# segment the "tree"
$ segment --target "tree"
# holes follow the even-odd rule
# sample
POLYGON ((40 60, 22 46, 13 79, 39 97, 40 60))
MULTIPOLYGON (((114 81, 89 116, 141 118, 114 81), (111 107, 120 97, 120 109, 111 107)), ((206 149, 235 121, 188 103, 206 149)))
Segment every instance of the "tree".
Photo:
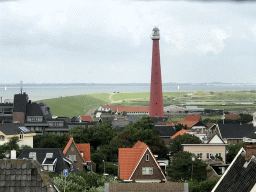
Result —
POLYGON ((36 136, 33 138, 34 144, 34 148, 59 148, 63 150, 64 149, 66 145, 66 140, 65 142, 64 137, 63 135, 55 134, 49 134, 47 133, 41 136, 36 136))
POLYGON ((186 180, 190 180, 192 175, 192 162, 193 164, 193 180, 202 181, 206 179, 207 175, 207 164, 206 164, 201 160, 196 158, 196 159, 193 163, 192 160, 192 156, 194 155, 188 152, 180 152, 176 154, 175 154, 173 158, 172 163, 168 169, 167 167, 168 176, 170 176, 171 180, 174 181, 183 182, 186 180))
POLYGON ((179 135, 173 139, 171 139, 170 144, 170 151, 171 155, 173 155, 181 151, 182 149, 182 144, 198 144, 202 143, 200 139, 199 138, 199 137, 189 134, 185 134, 183 135, 179 135))
POLYGON ((241 148, 245 146, 246 143, 244 142, 239 142, 241 143, 233 144, 228 145, 227 150, 228 152, 226 156, 226 161, 229 163, 231 163, 241 148))
POLYGON ((201 192, 212 191, 212 190, 217 183, 219 179, 215 179, 211 178, 204 181, 200 182, 199 182, 195 180, 189 181, 188 180, 189 190, 192 192, 201 192))
POLYGON ((2 145, 0 145, 0 159, 1 159, 5 158, 5 154, 6 152, 10 153, 12 149, 16 150, 16 156, 18 157, 25 148, 29 148, 31 147, 26 145, 23 147, 19 147, 19 145, 17 144, 19 141, 19 137, 12 137, 10 140, 2 145))
POLYGON ((136 142, 140 141, 146 143, 150 148, 153 153, 159 155, 159 157, 166 157, 168 150, 163 141, 159 138, 161 134, 162 133, 158 130, 154 129, 154 125, 152 120, 147 116, 143 117, 139 120, 134 123, 130 123, 129 125, 125 126, 125 129, 120 137, 130 142, 130 145, 133 146, 136 142))
POLYGON ((186 124, 184 125, 180 123, 176 124, 175 123, 175 128, 176 132, 181 131, 179 130, 186 129, 187 131, 188 128, 186 124))

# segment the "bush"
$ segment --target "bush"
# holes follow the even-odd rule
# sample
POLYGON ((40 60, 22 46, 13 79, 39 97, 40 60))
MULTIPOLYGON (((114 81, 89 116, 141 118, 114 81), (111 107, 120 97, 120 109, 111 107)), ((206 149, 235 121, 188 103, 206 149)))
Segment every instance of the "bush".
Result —
POLYGON ((209 179, 201 182, 195 181, 197 180, 189 181, 188 180, 189 190, 191 192, 207 192, 212 190, 218 181, 218 179, 209 179))

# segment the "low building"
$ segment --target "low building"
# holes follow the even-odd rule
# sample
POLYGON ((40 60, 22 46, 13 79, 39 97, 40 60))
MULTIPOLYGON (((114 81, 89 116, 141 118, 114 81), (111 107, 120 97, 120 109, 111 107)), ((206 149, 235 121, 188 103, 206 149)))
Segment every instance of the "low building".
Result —
POLYGON ((118 171, 120 179, 124 180, 126 182, 149 183, 156 182, 158 183, 167 181, 166 180, 166 178, 159 165, 154 156, 149 148, 145 143, 139 141, 131 148, 120 148, 118 149, 119 167, 119 171, 118 171))
POLYGON ((85 170, 96 172, 96 165, 90 158, 90 145, 89 143, 85 144, 76 144, 72 137, 70 139, 63 151, 63 152, 68 158, 74 162, 74 164, 80 171, 85 170))
POLYGON ((28 128, 24 126, 24 124, 7 123, 5 124, 0 124, 0 145, 1 145, 10 141, 10 139, 14 137, 18 137, 19 139, 18 144, 21 148, 22 147, 26 145, 29 146, 33 148, 33 138, 36 134, 28 129, 28 128))
POLYGON ((29 159, 33 159, 38 161, 43 167, 45 171, 50 172, 54 174, 60 174, 62 173, 64 169, 66 169, 70 172, 78 172, 78 170, 70 159, 67 158, 59 148, 27 148, 19 155, 18 159, 25 159, 23 158, 29 159))

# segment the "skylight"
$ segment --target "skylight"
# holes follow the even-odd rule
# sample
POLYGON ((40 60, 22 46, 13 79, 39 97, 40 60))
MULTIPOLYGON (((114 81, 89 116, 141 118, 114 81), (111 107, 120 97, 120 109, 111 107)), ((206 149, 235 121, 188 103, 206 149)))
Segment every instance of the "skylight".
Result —
POLYGON ((30 132, 30 130, 25 127, 18 127, 24 132, 30 132))

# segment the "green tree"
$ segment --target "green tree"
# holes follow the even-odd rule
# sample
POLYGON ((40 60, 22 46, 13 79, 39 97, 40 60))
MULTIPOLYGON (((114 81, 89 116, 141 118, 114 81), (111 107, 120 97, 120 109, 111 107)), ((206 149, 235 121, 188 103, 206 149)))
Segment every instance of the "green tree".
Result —
POLYGON ((129 125, 125 126, 125 129, 120 137, 130 142, 130 145, 133 146, 136 142, 140 141, 146 143, 150 148, 153 153, 158 155, 160 157, 166 157, 168 150, 163 141, 159 138, 161 134, 162 133, 158 130, 154 129, 154 125, 152 120, 147 116, 143 117, 134 123, 130 123, 129 125))
POLYGON ((188 129, 187 125, 184 125, 180 123, 176 124, 175 123, 175 128, 176 132, 181 131, 179 130, 186 129, 187 130, 188 129))
POLYGON ((207 175, 207 164, 206 164, 201 160, 196 158, 196 159, 193 163, 192 160, 192 156, 194 155, 188 152, 180 152, 176 154, 175 154, 172 160, 172 162, 168 169, 167 170, 168 174, 173 182, 174 181, 183 182, 186 180, 190 180, 192 176, 192 162, 193 164, 193 180, 202 181, 206 179, 207 175))
POLYGON ((170 151, 171 155, 173 155, 181 151, 182 149, 182 144, 198 144, 202 143, 200 139, 199 138, 199 137, 189 134, 185 134, 183 135, 179 135, 173 139, 171 139, 170 144, 170 151))
POLYGON ((19 147, 18 143, 19 141, 19 137, 12 137, 10 140, 2 145, 0 145, 0 159, 1 159, 5 158, 5 154, 6 152, 10 153, 12 149, 16 150, 16 156, 18 157, 22 151, 26 148, 30 148, 31 147, 26 145, 23 147, 19 147))
MULTIPOLYGON (((116 176, 118 175, 118 165, 114 163, 110 162, 105 162, 105 173, 116 176)), ((99 169, 98 169, 100 173, 104 173, 104 163, 102 163, 101 165, 100 163, 99 169)))
POLYGON ((239 142, 241 143, 233 144, 228 145, 227 150, 226 161, 229 163, 233 162, 232 161, 235 157, 241 148, 245 146, 246 143, 244 142, 239 142))
POLYGON ((218 179, 214 179, 210 178, 211 179, 208 179, 204 181, 199 182, 195 180, 189 181, 188 182, 190 192, 205 192, 212 191, 212 190, 217 183, 218 181, 218 179))
POLYGON ((66 140, 65 142, 64 137, 63 135, 55 134, 49 134, 47 133, 41 136, 34 136, 33 140, 34 142, 34 148, 59 148, 63 150, 64 149, 66 145, 66 140))

